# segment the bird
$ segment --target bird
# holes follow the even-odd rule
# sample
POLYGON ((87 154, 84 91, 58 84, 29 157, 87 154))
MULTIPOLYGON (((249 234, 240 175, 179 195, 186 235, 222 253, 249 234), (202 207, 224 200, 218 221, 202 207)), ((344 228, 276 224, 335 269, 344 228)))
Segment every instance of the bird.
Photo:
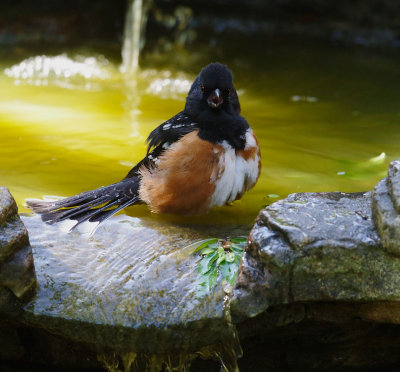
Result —
POLYGON ((151 212, 184 215, 199 215, 205 213, 215 206, 221 206, 239 199, 256 184, 261 172, 261 155, 258 141, 246 119, 240 115, 241 109, 237 92, 234 86, 232 73, 226 65, 216 62, 203 67, 193 82, 186 98, 184 109, 154 129, 147 138, 147 153, 141 161, 136 164, 122 180, 116 183, 55 201, 48 201, 32 199, 26 201, 28 207, 34 212, 40 215, 42 220, 49 224, 70 220, 70 231, 85 222, 93 223, 95 227, 126 207, 138 204, 147 204, 151 212))

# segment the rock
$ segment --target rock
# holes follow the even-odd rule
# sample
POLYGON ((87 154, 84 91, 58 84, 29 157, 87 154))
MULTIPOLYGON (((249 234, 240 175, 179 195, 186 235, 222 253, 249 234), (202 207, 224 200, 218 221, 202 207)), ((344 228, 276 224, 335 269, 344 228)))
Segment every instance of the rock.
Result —
POLYGON ((0 284, 5 287, 9 288, 14 294, 16 296, 21 299, 27 294, 31 293, 35 289, 36 281, 33 259, 31 247, 29 245, 17 251, 12 258, 4 263, 1 268, 0 277, 0 284))
POLYGON ((350 194, 337 192, 292 194, 261 211, 251 232, 233 292, 231 307, 232 319, 237 325, 247 366, 268 365, 271 371, 320 371, 387 370, 400 364, 399 352, 392 347, 400 342, 400 259, 384 249, 372 219, 371 192, 350 194))
POLYGON ((390 163, 388 171, 387 184, 388 186, 391 199, 397 212, 400 213, 400 160, 397 160, 390 163))
POLYGON ((18 209, 15 201, 9 192, 7 188, 3 187, 0 187, 0 225, 3 225, 7 223, 7 221, 11 219, 17 215, 18 211, 18 209))
POLYGON ((28 232, 17 214, 18 210, 14 199, 6 188, 0 186, 0 286, 9 290, 19 299, 27 299, 33 292, 36 287, 36 278, 31 247, 29 243, 28 232))
POLYGON ((236 317, 243 318, 256 316, 271 306, 303 301, 356 301, 387 300, 400 295, 400 261, 394 260, 382 250, 379 237, 372 222, 370 204, 370 193, 360 193, 350 194, 333 192, 329 193, 293 194, 287 198, 271 205, 261 212, 250 235, 250 241, 243 259, 233 297, 233 308, 236 317))
MULTIPOLYGON (((24 306, 23 323, 33 329, 46 329, 52 334, 79 344, 89 345, 92 350, 98 350, 98 356, 108 367, 116 369, 119 359, 123 359, 129 364, 140 363, 136 370, 160 370, 163 362, 172 368, 181 368, 199 353, 207 358, 217 357, 234 366, 240 350, 234 328, 229 317, 226 289, 220 278, 213 290, 204 297, 197 297, 199 275, 197 271, 200 256, 193 253, 193 243, 209 237, 226 237, 226 226, 185 226, 129 217, 120 215, 102 224, 92 238, 77 231, 66 233, 60 226, 43 224, 39 216, 21 216, 29 232, 40 287, 34 299, 24 306)), ((244 231, 230 227, 230 236, 242 236, 244 231)))
POLYGON ((388 252, 398 256, 400 256, 400 177, 400 161, 396 160, 390 164, 387 177, 379 182, 372 193, 372 206, 374 223, 382 241, 382 245, 388 252))
MULTIPOLYGON (((220 279, 208 296, 199 299, 196 295, 198 256, 192 254, 194 248, 189 243, 211 236, 222 237, 243 235, 243 230, 177 225, 119 215, 102 226, 92 239, 76 231, 66 235, 58 226, 45 226, 38 216, 24 216, 23 220, 30 233, 40 289, 35 297, 21 309, 15 319, 21 322, 33 339, 45 338, 49 344, 63 345, 66 341, 72 347, 90 355, 88 366, 96 366, 96 360, 102 361, 109 369, 126 368, 131 370, 160 369, 162 365, 178 369, 190 364, 196 353, 208 358, 217 356, 223 360, 229 371, 236 369, 236 357, 240 352, 235 325, 244 351, 244 357, 239 363, 241 371, 255 371, 262 365, 272 372, 305 370, 316 371, 396 370, 400 363, 398 348, 400 340, 400 258, 396 254, 396 220, 398 216, 398 164, 393 163, 386 179, 380 182, 373 192, 347 193, 336 192, 292 194, 261 211, 250 234, 230 303, 228 289, 220 279), (390 234, 382 226, 391 226, 390 234)), ((20 289, 10 277, 30 264, 25 248, 13 251, 14 244, 8 244, 3 257, 14 251, 0 275, 0 283, 18 294, 20 289)), ((4 328, 4 343, 9 335, 14 342, 5 354, 17 355, 26 330, 4 328)), ((61 365, 70 358, 60 346, 51 358, 53 365, 61 365)), ((0 288, 0 310, 4 298, 11 293, 5 288, 0 288)), ((213 370, 201 365, 193 370, 213 370)), ((31 349, 25 348, 25 356, 31 355, 31 349)), ((28 276, 19 273, 20 282, 28 276)))

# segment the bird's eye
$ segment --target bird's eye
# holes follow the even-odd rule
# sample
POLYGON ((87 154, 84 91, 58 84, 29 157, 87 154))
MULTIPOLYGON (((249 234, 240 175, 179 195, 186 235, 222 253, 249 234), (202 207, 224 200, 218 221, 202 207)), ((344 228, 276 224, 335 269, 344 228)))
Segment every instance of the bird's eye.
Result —
POLYGON ((204 93, 204 85, 201 85, 201 93, 204 93))

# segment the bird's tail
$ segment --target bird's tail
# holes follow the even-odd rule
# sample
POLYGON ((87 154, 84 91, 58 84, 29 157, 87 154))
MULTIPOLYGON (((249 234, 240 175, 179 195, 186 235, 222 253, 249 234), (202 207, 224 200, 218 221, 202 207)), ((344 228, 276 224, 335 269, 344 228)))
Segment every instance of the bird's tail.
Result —
POLYGON ((48 224, 52 224, 66 220, 70 220, 75 223, 69 228, 72 230, 84 222, 88 221, 96 225, 92 227, 97 227, 100 223, 109 218, 124 208, 131 205, 141 203, 138 194, 140 179, 136 177, 132 177, 106 187, 101 187, 94 190, 84 192, 74 196, 55 201, 26 200, 28 207, 36 213, 41 215, 42 220, 48 224))

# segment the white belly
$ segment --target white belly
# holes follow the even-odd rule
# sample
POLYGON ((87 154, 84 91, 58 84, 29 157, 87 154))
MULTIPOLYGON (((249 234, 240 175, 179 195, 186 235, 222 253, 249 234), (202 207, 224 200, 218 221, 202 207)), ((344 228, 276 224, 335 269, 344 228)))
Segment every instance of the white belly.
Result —
MULTIPOLYGON (((217 179, 215 185, 215 190, 211 198, 210 204, 210 208, 216 206, 220 206, 233 201, 241 197, 244 193, 255 185, 259 174, 259 160, 260 160, 258 152, 254 157, 246 160, 241 156, 237 154, 234 148, 225 142, 221 145, 225 148, 225 154, 221 158, 219 166, 221 174, 217 176, 217 179)), ((246 145, 245 149, 250 147, 257 146, 251 131, 250 130, 246 136, 246 145)))

